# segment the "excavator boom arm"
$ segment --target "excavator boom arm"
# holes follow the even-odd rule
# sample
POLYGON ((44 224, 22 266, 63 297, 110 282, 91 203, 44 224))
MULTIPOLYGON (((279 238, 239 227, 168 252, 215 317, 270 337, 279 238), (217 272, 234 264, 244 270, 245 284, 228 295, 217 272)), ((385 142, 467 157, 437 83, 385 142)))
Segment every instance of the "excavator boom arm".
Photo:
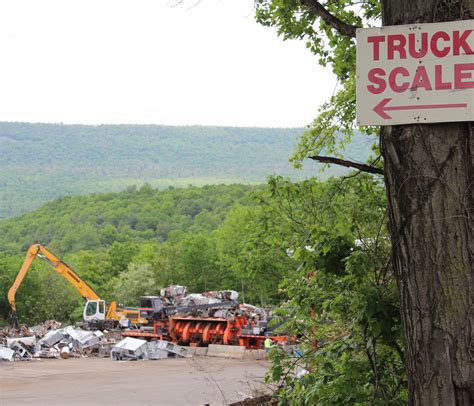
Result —
POLYGON ((100 298, 93 289, 76 274, 67 264, 62 261, 40 244, 36 243, 31 246, 28 250, 25 259, 19 272, 12 286, 8 292, 8 299, 14 315, 16 311, 15 295, 23 280, 30 268, 31 264, 36 257, 39 257, 49 263, 53 267, 55 271, 67 280, 73 285, 83 298, 90 300, 100 300, 100 298))

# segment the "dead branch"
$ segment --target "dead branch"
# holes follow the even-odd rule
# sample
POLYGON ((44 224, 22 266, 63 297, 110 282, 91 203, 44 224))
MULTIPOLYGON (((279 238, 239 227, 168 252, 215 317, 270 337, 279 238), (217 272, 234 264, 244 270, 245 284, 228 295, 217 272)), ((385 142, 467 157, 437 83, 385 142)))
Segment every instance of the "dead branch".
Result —
POLYGON ((359 163, 338 158, 334 157, 322 156, 311 156, 310 159, 323 163, 334 164, 346 167, 354 168, 359 170, 363 172, 371 173, 372 174, 383 175, 383 170, 379 168, 365 164, 359 163))

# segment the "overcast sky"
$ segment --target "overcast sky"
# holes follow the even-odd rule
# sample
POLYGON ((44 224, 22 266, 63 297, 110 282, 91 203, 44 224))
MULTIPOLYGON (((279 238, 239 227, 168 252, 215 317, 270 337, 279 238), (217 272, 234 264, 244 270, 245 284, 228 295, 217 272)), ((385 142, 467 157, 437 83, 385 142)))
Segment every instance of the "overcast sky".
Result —
POLYGON ((302 41, 282 41, 274 30, 258 25, 253 19, 253 0, 203 0, 193 8, 190 0, 183 5, 173 8, 166 0, 0 0, 0 121, 56 122, 93 124, 108 123, 142 123, 146 124, 255 126, 278 127, 301 126, 309 124, 316 114, 318 106, 332 94, 336 82, 330 71, 319 66, 316 59, 305 47, 302 41))

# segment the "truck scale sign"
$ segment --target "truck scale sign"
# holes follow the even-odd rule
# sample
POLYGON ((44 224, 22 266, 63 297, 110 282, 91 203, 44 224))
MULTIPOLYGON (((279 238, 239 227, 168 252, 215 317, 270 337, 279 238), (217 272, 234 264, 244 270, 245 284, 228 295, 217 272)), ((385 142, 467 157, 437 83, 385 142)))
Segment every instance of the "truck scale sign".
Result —
POLYGON ((362 29, 357 29, 357 79, 356 104, 358 125, 388 125, 464 121, 474 121, 474 20, 466 20, 445 23, 421 24, 362 29))

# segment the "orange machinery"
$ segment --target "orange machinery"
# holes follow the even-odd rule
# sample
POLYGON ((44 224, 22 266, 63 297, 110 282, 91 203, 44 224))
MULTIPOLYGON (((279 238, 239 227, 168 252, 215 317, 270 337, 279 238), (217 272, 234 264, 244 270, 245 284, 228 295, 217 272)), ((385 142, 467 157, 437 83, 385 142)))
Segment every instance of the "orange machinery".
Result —
MULTIPOLYGON (((140 300, 140 316, 150 322, 140 330, 127 331, 123 332, 122 336, 138 337, 150 340, 157 339, 171 341, 180 345, 195 346, 206 346, 210 344, 218 344, 244 346, 248 349, 262 349, 266 335, 262 335, 262 329, 254 326, 254 322, 245 315, 239 313, 239 303, 232 301, 203 304, 194 304, 182 306, 176 306, 168 303, 166 298, 155 296, 143 296, 140 300)), ((269 337, 275 341, 288 341, 288 336, 273 336, 269 337)))
POLYGON ((247 325, 247 318, 244 316, 237 316, 232 320, 215 317, 208 317, 204 318, 198 317, 177 315, 164 319, 154 321, 152 330, 126 331, 122 332, 122 336, 140 337, 148 339, 159 339, 168 340, 181 345, 198 346, 204 346, 211 344, 240 345, 240 337, 242 328, 247 325))
POLYGON ((239 345, 239 335, 242 329, 247 323, 247 318, 244 316, 236 316, 232 321, 224 318, 201 318, 182 316, 175 316, 170 319, 169 327, 169 334, 173 342, 183 345, 200 346, 210 344, 239 345))
MULTIPOLYGON (((237 316, 233 319, 220 318, 216 317, 208 317, 204 318, 191 316, 176 315, 168 318, 154 321, 152 330, 135 330, 122 332, 122 336, 127 336, 151 340, 156 339, 171 341, 180 345, 193 346, 206 346, 210 344, 218 344, 244 346, 247 349, 263 349, 263 340, 267 339, 265 335, 244 334, 243 330, 248 324, 248 319, 244 316, 237 316)), ((288 341, 288 336, 280 336, 270 335, 271 339, 276 342, 288 341)))

